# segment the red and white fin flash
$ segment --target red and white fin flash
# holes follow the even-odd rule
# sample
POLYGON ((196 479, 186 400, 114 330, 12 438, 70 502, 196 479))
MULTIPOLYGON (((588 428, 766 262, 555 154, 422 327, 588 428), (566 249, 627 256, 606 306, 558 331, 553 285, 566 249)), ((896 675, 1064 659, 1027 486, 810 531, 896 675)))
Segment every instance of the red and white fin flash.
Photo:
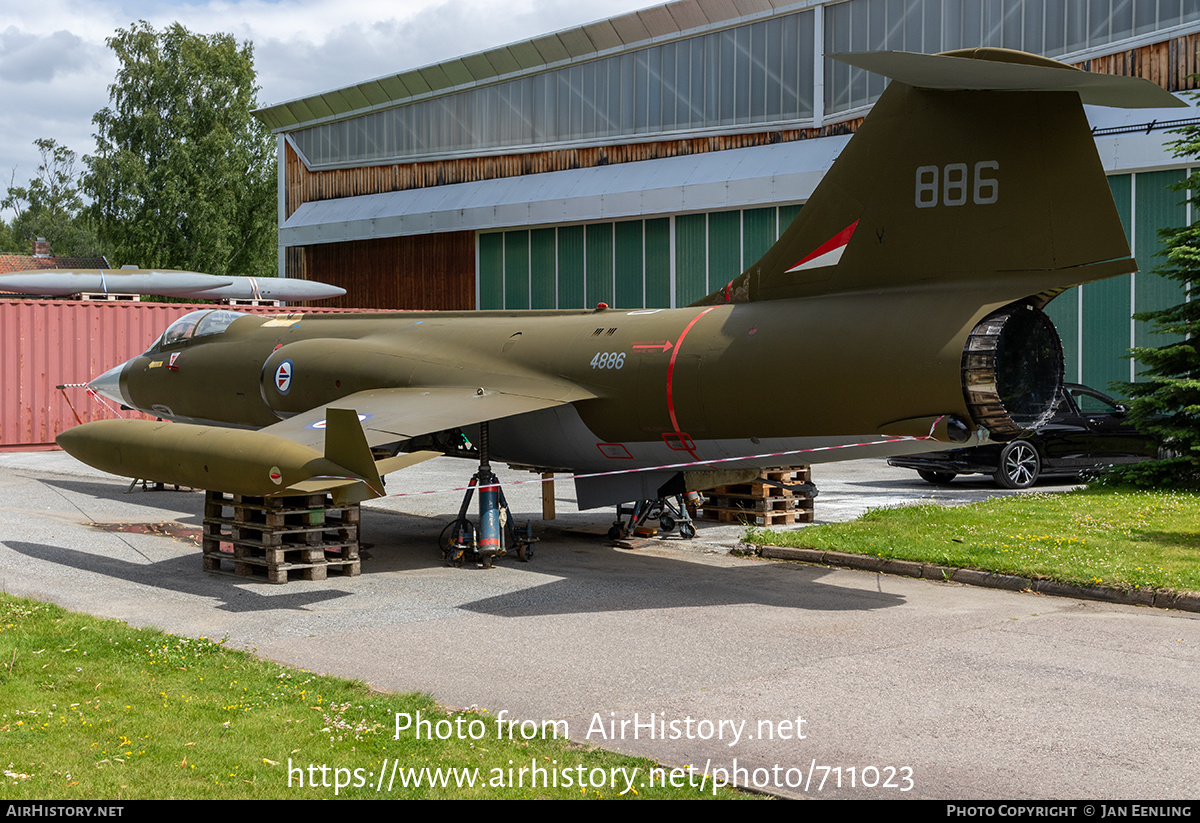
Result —
POLYGON ((839 261, 852 236, 859 221, 856 221, 832 237, 786 271, 793 272, 836 265, 839 261))

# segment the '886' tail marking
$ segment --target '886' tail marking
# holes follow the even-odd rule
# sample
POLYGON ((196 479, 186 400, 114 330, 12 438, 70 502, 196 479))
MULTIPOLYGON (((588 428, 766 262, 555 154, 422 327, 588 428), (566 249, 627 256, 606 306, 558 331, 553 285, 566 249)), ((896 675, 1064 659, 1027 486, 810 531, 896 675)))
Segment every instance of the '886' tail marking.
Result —
POLYGON ((916 169, 915 184, 915 207, 920 208, 932 208, 938 206, 960 206, 967 203, 969 193, 971 201, 977 205, 995 204, 998 199, 998 179, 985 175, 989 171, 998 171, 1000 165, 994 160, 977 161, 970 170, 966 163, 951 163, 940 168, 935 165, 920 166, 916 169))

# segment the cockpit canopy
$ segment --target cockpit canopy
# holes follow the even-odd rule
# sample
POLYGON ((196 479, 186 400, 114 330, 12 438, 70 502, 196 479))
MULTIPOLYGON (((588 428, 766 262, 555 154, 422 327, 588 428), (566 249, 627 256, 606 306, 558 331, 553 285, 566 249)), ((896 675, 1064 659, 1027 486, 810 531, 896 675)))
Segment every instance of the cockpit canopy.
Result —
POLYGON ((177 345, 195 338, 220 334, 232 323, 245 315, 240 312, 221 309, 205 309, 189 313, 173 322, 147 351, 152 351, 177 345))

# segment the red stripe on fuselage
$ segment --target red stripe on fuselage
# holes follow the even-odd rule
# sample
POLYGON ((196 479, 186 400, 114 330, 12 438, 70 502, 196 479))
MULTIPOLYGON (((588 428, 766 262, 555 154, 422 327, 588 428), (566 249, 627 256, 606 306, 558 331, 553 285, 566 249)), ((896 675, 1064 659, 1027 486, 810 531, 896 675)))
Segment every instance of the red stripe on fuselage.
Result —
MULTIPOLYGON (((698 320, 717 307, 708 307, 689 322, 675 343, 668 367, 666 388, 669 416, 674 429, 673 434, 680 436, 680 442, 686 443, 691 441, 680 429, 677 419, 673 396, 673 380, 675 365, 683 340, 698 320)), ((686 450, 694 459, 699 460, 693 449, 686 450)))

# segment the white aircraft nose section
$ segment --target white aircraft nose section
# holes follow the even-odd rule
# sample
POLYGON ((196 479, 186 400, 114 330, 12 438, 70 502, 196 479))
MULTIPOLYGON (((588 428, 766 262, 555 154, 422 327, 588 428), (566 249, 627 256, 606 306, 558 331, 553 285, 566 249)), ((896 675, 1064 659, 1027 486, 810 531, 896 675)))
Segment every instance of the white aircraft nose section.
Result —
POLYGON ((120 384, 120 377, 125 364, 120 364, 88 382, 87 386, 91 390, 120 404, 127 406, 131 405, 122 392, 120 384))

